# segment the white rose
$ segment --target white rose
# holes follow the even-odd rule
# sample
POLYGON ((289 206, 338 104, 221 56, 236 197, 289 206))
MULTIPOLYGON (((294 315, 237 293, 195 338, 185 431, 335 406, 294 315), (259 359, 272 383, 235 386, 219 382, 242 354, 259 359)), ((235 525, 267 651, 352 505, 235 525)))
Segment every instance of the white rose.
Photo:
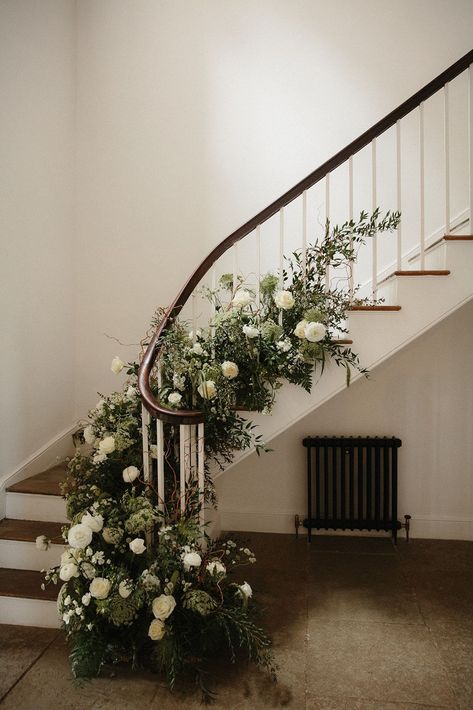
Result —
POLYGON ((195 354, 200 356, 203 355, 204 351, 202 347, 199 343, 195 343, 192 348, 192 352, 195 354))
POLYGON ((326 330, 325 326, 321 323, 315 322, 309 322, 305 327, 304 332, 306 339, 311 342, 319 342, 324 338, 326 334, 326 330))
POLYGON ((207 380, 201 384, 198 388, 198 393, 205 399, 211 399, 217 395, 217 389, 215 385, 215 382, 211 380, 207 380))
POLYGON ((83 562, 81 565, 81 570, 83 575, 86 579, 91 580, 96 576, 96 570, 94 566, 90 563, 88 562, 83 562))
POLYGON ((155 617, 163 621, 169 617, 174 610, 176 606, 176 602, 174 597, 170 595, 161 594, 160 596, 155 598, 152 603, 152 610, 155 617))
POLYGON ((81 601, 83 605, 87 607, 90 603, 91 599, 91 595, 90 592, 87 592, 87 593, 83 595, 81 601))
POLYGON ((295 301, 293 296, 291 292, 287 290, 279 290, 274 295, 274 301, 277 307, 282 309, 287 310, 291 309, 294 305, 295 301))
POLYGON ((47 537, 45 535, 41 535, 37 537, 36 538, 35 542, 36 546, 36 550, 37 549, 41 551, 45 551, 48 550, 49 544, 47 537))
POLYGON ((304 339, 305 337, 305 328, 308 323, 306 320, 302 320, 297 324, 295 329, 294 330, 294 334, 300 339, 304 339))
POLYGON ((73 577, 77 577, 79 574, 78 567, 74 562, 69 562, 60 567, 59 576, 62 581, 67 582, 73 577))
POLYGON ((77 560, 73 550, 65 550, 61 555, 60 561, 60 565, 64 565, 71 562, 75 564, 77 560))
POLYGON ((94 464, 98 464, 101 463, 107 459, 107 458, 106 454, 102 453, 95 453, 92 459, 94 464))
POLYGON ((92 597, 99 599, 105 599, 108 595, 110 591, 111 585, 110 581, 107 578, 97 577, 92 580, 92 581, 89 587, 89 591, 92 597))
POLYGON ((130 549, 133 553, 138 555, 143 553, 146 549, 146 547, 144 543, 144 539, 140 538, 136 538, 129 543, 129 547, 130 549))
POLYGON ((138 468, 135 466, 130 466, 126 468, 125 468, 122 473, 123 479, 125 483, 131 483, 138 477, 140 472, 138 468))
POLYGON ((244 325, 242 329, 244 334, 250 339, 253 339, 257 337, 260 333, 259 329, 254 326, 248 325, 244 325))
POLYGON ((103 527, 104 520, 101 514, 93 515, 87 511, 81 518, 81 523, 87 526, 94 532, 99 532, 103 527))
POLYGON ((133 386, 130 385, 127 390, 126 393, 126 398, 131 400, 135 398, 138 394, 138 390, 133 386))
POLYGON ((238 586, 243 596, 247 599, 251 597, 252 597, 252 589, 250 585, 245 581, 242 585, 238 586))
POLYGON ((251 295, 248 291, 243 289, 244 290, 238 290, 235 294, 232 301, 232 305, 238 308, 243 308, 249 304, 253 300, 251 295))
POLYGON ((98 449, 100 454, 103 454, 107 455, 111 453, 115 450, 115 440, 113 436, 107 436, 99 442, 98 449))
POLYGON ((111 369, 114 374, 119 374, 125 366, 122 360, 117 356, 112 360, 111 367, 111 369))
POLYGON ((124 580, 120 582, 118 591, 120 596, 124 599, 128 598, 132 592, 131 580, 124 580))
POLYGON ((95 443, 96 439, 92 425, 87 425, 84 429, 83 433, 84 439, 86 443, 92 445, 95 443))
POLYGON ((200 567, 202 561, 201 557, 198 553, 194 552, 186 552, 182 558, 185 571, 189 571, 191 567, 196 567, 196 568, 200 567))
POLYGON ((212 575, 222 576, 226 574, 226 568, 224 564, 218 560, 216 560, 208 563, 206 567, 207 571, 212 575))
POLYGON ((229 379, 233 379, 237 377, 239 373, 239 369, 236 363, 229 361, 224 361, 221 366, 222 373, 225 378, 229 379))
POLYGON ((149 628, 148 635, 153 641, 158 641, 162 639, 165 634, 166 629, 164 623, 159 619, 154 619, 150 624, 149 628))
POLYGON ((91 529, 88 525, 84 525, 82 522, 71 527, 68 532, 68 542, 71 547, 75 549, 83 549, 89 545, 92 539, 93 534, 91 529))
POLYGON ((179 405, 182 399, 182 395, 178 392, 173 392, 169 394, 168 399, 169 403, 173 405, 179 405))

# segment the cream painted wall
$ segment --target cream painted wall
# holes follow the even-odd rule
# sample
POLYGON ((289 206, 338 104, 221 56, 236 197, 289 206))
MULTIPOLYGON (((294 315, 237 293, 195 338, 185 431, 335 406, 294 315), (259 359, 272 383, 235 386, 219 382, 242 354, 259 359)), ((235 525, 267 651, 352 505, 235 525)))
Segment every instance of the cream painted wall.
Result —
POLYGON ((399 515, 407 513, 413 515, 412 530, 414 536, 473 539, 473 329, 473 301, 460 309, 373 371, 369 379, 360 380, 272 441, 273 452, 257 459, 254 454, 237 464, 216 481, 223 529, 232 529, 292 532, 295 513, 305 514, 306 509, 306 449, 301 445, 304 436, 331 435, 399 436, 403 443, 399 453, 400 488, 399 493, 399 515))
POLYGON ((74 83, 75 8, 73 0, 32 2, 25 0, 0 0, 0 298, 2 345, 0 352, 1 403, 0 452, 0 480, 73 422, 73 379, 74 317, 72 264, 73 222, 74 83))
POLYGON ((133 358, 156 304, 168 304, 189 273, 217 242, 471 48, 473 6, 469 0, 398 0, 332 0, 224 0, 81 0, 78 4, 78 99, 77 122, 78 188, 76 269, 78 276, 76 414, 81 417, 94 402, 96 390, 107 391, 116 385, 108 365, 113 354, 133 358), (105 332, 135 346, 122 347, 105 337, 105 332))

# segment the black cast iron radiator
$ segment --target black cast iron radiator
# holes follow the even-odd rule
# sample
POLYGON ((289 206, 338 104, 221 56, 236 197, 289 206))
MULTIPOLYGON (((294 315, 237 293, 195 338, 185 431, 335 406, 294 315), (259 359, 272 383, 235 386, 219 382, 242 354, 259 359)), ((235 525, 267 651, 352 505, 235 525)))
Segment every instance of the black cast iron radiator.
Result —
POLYGON ((307 529, 310 542, 312 529, 334 529, 391 531, 394 542, 401 525, 397 518, 397 450, 403 444, 398 438, 335 437, 307 437, 302 441, 307 450, 308 515, 303 524, 307 529))

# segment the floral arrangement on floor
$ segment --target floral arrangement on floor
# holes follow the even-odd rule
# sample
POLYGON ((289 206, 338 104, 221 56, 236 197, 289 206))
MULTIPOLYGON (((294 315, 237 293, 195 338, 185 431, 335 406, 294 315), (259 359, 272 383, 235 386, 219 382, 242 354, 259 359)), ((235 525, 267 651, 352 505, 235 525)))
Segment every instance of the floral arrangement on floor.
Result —
MULTIPOLYGON (((63 491, 71 524, 63 529, 68 546, 58 566, 45 572, 45 583, 63 583, 58 596, 58 610, 70 644, 73 675, 79 678, 97 676, 106 665, 123 662, 164 672, 172 689, 178 677, 187 671, 194 673, 205 700, 211 696, 203 677, 206 661, 224 650, 232 662, 243 654, 275 676, 270 640, 259 624, 251 587, 238 573, 243 565, 255 563, 253 552, 231 540, 212 540, 199 526, 200 505, 196 481, 189 486, 184 514, 181 514, 178 478, 179 452, 177 427, 165 424, 165 501, 160 501, 154 483, 144 481, 141 422, 141 401, 136 386, 138 365, 115 358, 111 365, 115 374, 125 370, 128 376, 121 391, 102 397, 79 434, 83 445, 70 462, 63 491)), ((304 260, 298 251, 287 261, 282 279, 268 273, 259 284, 259 296, 241 281, 233 284, 233 276, 223 275, 218 288, 204 293, 213 306, 214 315, 208 329, 190 333, 188 325, 176 318, 160 340, 163 350, 162 383, 152 382, 156 396, 171 408, 201 408, 205 414, 206 500, 215 503, 210 472, 212 462, 223 466, 232 459, 234 450, 255 446, 258 452, 265 448, 252 423, 238 414, 238 408, 270 412, 278 389, 286 379, 310 391, 315 368, 323 369, 329 359, 346 368, 348 384, 351 367, 363 371, 352 349, 334 344, 330 334, 336 329, 343 332, 345 315, 354 296, 341 289, 326 290, 325 277, 327 266, 342 268, 355 260, 357 247, 368 236, 396 228, 400 214, 389 212, 381 219, 378 210, 369 217, 364 212, 357 223, 351 221, 332 229, 327 222, 325 240, 308 248, 304 260)), ((42 549, 49 543, 42 535, 37 542, 42 549)))

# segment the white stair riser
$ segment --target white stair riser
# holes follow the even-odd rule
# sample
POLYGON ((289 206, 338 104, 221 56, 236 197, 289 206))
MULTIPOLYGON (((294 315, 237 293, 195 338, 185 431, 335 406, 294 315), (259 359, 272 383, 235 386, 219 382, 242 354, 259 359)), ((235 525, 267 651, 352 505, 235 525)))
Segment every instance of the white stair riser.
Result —
POLYGON ((0 624, 7 624, 31 626, 47 628, 58 628, 61 622, 58 617, 56 603, 55 601, 51 601, 10 597, 0 597, 0 624))
POLYGON ((34 542, 30 542, 11 540, 0 540, 0 567, 16 569, 35 570, 47 569, 58 564, 61 555, 65 548, 60 545, 51 545, 48 550, 44 551, 38 550, 34 542))
POLYGON ((7 492, 6 497, 6 509, 7 513, 6 517, 14 519, 45 521, 68 522, 66 514, 66 507, 65 500, 59 496, 7 492))

